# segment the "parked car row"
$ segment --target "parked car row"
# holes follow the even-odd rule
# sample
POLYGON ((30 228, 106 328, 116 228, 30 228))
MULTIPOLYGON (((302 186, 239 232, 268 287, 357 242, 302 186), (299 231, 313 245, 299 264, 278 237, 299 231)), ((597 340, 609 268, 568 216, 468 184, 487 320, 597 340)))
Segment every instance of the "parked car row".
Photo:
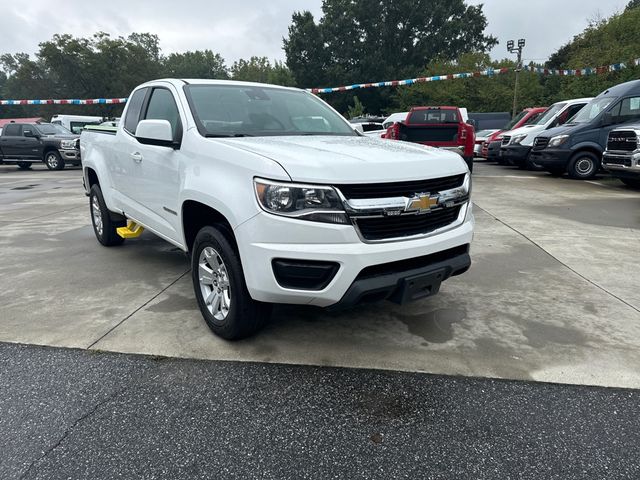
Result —
POLYGON ((554 175, 560 176, 566 173, 573 179, 591 179, 603 168, 630 185, 639 183, 636 176, 637 162, 637 124, 640 120, 640 80, 635 80, 609 88, 594 98, 581 98, 554 103, 534 120, 490 139, 482 146, 481 155, 489 160, 530 169, 543 169, 554 175))
POLYGON ((43 162, 50 170, 62 170, 67 164, 79 166, 81 162, 79 143, 79 135, 86 126, 117 126, 119 118, 107 119, 100 117, 95 117, 71 115, 54 115, 50 123, 44 122, 42 118, 5 119, 0 124, 0 164, 14 164, 24 170, 31 168, 31 164, 43 162))

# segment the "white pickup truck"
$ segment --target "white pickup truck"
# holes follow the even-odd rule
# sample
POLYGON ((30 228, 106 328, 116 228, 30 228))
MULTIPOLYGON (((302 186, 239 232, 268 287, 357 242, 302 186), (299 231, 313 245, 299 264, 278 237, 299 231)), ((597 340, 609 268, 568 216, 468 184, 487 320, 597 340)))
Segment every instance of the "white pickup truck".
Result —
POLYGON ((336 308, 385 299, 401 304, 437 293, 443 280, 466 271, 470 265, 469 247, 473 234, 474 221, 470 199, 471 178, 466 165, 458 154, 419 145, 368 138, 353 129, 349 122, 319 98, 303 90, 260 84, 227 81, 166 79, 143 84, 132 92, 118 128, 97 127, 82 132, 81 141, 85 188, 90 198, 91 217, 97 240, 104 246, 118 245, 143 227, 190 254, 195 297, 206 323, 217 334, 230 340, 252 335, 266 321, 273 303, 300 304, 336 308))

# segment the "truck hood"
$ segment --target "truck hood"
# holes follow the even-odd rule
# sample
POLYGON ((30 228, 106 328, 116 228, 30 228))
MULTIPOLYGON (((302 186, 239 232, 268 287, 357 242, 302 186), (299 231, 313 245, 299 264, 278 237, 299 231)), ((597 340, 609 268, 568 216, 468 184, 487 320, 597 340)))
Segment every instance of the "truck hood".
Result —
POLYGON ((270 159, 281 165, 293 181, 317 183, 355 183, 388 182, 435 178, 463 173, 467 171, 466 165, 459 154, 435 148, 398 141, 378 139, 368 137, 340 136, 275 136, 270 137, 215 139, 229 145, 270 159))
POLYGON ((580 131, 585 124, 569 124, 560 126, 549 129, 540 134, 539 136, 551 138, 555 136, 574 133, 580 131))

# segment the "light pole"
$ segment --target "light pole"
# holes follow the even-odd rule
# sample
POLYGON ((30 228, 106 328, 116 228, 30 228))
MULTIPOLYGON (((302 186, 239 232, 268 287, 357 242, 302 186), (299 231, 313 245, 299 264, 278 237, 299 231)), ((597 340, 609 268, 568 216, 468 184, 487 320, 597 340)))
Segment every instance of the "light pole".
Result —
POLYGON ((522 68, 522 52, 525 45, 525 39, 519 39, 516 48, 513 40, 509 40, 507 43, 507 49, 509 53, 517 53, 517 63, 515 71, 515 80, 514 93, 513 106, 512 117, 515 117, 517 110, 517 97, 519 78, 519 74, 522 68))

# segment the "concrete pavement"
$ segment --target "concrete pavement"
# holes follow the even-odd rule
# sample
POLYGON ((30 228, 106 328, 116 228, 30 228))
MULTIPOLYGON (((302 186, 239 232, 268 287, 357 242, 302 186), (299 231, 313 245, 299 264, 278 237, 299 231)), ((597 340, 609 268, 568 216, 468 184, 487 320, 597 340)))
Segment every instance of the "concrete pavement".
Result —
POLYGON ((473 267, 468 273, 445 282, 439 296, 400 308, 392 304, 380 304, 335 314, 309 308, 284 306, 275 308, 273 321, 256 337, 233 344, 211 335, 197 311, 184 254, 149 233, 118 248, 106 249, 97 244, 91 228, 79 170, 18 172, 14 167, 0 167, 0 341, 28 343, 190 358, 354 367, 622 387, 640 388, 640 296, 634 284, 640 261, 637 245, 640 228, 640 193, 605 179, 592 183, 552 178, 543 173, 528 173, 477 163, 473 184, 477 231, 472 249, 473 267))

